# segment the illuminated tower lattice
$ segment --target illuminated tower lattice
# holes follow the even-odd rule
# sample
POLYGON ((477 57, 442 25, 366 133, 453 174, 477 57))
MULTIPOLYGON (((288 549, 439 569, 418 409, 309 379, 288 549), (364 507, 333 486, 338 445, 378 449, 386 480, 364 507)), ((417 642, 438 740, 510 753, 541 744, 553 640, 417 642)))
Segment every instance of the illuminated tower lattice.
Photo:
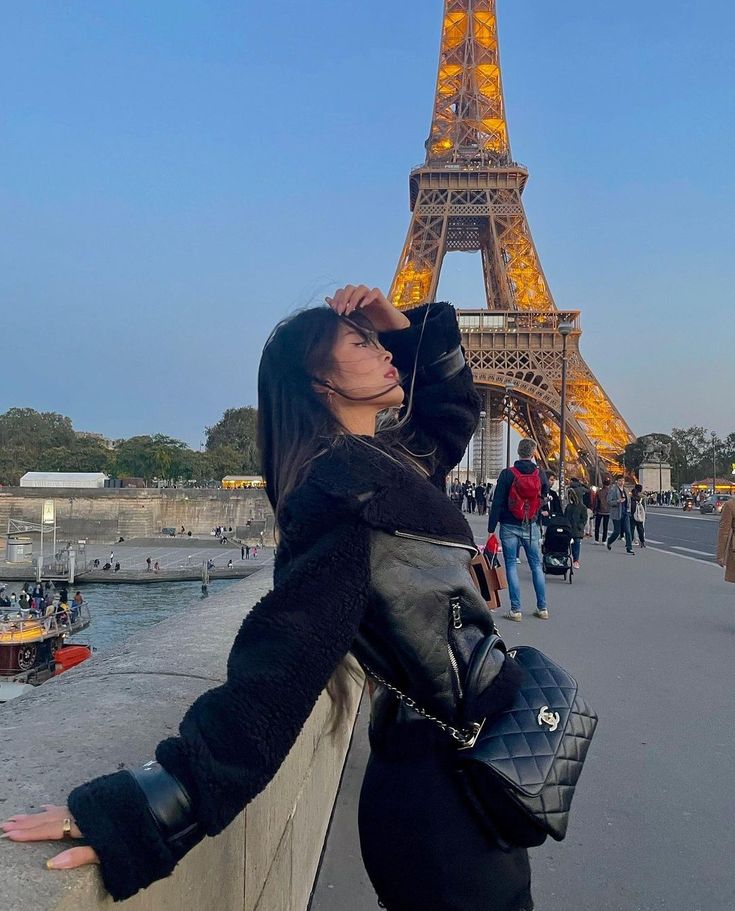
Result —
POLYGON ((579 311, 558 310, 546 281, 526 218, 521 197, 528 177, 528 169, 512 160, 502 86, 495 0, 445 0, 439 67, 431 129, 426 145, 426 163, 410 172, 411 223, 390 293, 393 304, 404 309, 435 299, 444 255, 452 251, 477 252, 481 255, 486 301, 484 309, 458 311, 464 344, 477 384, 482 387, 487 415, 486 437, 496 439, 505 393, 510 386, 511 423, 519 433, 537 439, 545 465, 554 464, 559 450, 561 403, 562 338, 558 330, 559 322, 574 324, 567 341, 568 362, 567 401, 568 460, 571 465, 592 475, 598 458, 601 467, 610 466, 634 435, 579 353, 579 311))

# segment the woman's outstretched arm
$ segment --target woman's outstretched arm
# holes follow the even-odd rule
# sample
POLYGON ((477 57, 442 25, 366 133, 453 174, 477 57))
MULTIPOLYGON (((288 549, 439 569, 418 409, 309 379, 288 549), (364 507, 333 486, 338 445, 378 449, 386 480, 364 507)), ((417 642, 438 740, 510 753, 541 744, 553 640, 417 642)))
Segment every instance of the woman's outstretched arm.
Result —
POLYGON ((144 793, 127 770, 95 779, 72 791, 68 805, 82 834, 98 855, 105 887, 119 901, 170 873, 183 854, 205 835, 217 835, 266 786, 281 765, 335 669, 351 647, 367 603, 369 580, 369 539, 367 529, 356 519, 337 516, 330 531, 311 544, 279 578, 278 585, 253 608, 243 623, 229 656, 227 682, 199 697, 181 721, 179 736, 162 741, 155 752, 161 767, 188 791, 196 831, 185 838, 185 847, 171 844, 155 823, 144 793))

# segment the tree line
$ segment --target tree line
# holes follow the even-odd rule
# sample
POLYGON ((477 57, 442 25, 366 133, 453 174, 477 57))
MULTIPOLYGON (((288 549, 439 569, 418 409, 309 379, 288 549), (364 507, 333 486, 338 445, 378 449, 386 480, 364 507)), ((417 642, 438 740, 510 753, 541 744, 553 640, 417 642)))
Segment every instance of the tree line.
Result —
MULTIPOLYGON (((27 408, 14 408, 0 415, 0 484, 15 486, 26 471, 57 471, 104 472, 111 477, 137 477, 149 484, 154 478, 171 483, 189 479, 201 484, 221 481, 225 475, 256 474, 260 472, 256 440, 257 410, 250 406, 227 409, 217 423, 205 429, 206 443, 204 452, 191 449, 185 442, 162 434, 144 435, 113 441, 112 446, 98 436, 75 432, 70 418, 53 412, 40 412, 27 408)), ((722 438, 701 426, 674 428, 670 434, 650 434, 639 438, 620 454, 619 463, 635 473, 643 462, 647 446, 652 440, 667 444, 671 451, 672 482, 675 487, 712 476, 713 448, 718 477, 730 478, 735 460, 735 431, 722 438)))
POLYGON ((141 435, 109 442, 95 435, 75 432, 70 418, 54 412, 38 412, 29 408, 13 408, 0 415, 0 485, 17 486, 22 475, 29 471, 102 472, 113 478, 137 477, 148 483, 155 479, 171 483, 192 479, 199 484, 218 483, 228 474, 256 474, 260 472, 256 441, 256 409, 252 407, 227 409, 215 425, 205 428, 206 440, 205 452, 194 450, 183 441, 161 434, 141 435))
POLYGON ((651 434, 641 437, 627 447, 618 460, 628 469, 636 473, 644 461, 647 447, 650 442, 658 442, 666 444, 670 451, 670 462, 672 469, 672 483, 675 488, 697 481, 712 478, 714 464, 718 478, 733 478, 733 467, 735 463, 735 432, 731 432, 724 438, 700 425, 687 428, 673 428, 670 434, 651 434))

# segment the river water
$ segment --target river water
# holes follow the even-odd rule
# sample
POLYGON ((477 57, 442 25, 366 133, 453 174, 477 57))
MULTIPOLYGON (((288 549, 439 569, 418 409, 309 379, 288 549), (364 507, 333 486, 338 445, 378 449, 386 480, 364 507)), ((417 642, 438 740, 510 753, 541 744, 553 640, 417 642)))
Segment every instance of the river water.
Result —
MULTIPOLYGON (((153 625, 202 600, 201 582, 166 582, 145 585, 127 584, 90 584, 77 586, 89 607, 91 615, 91 626, 69 641, 85 642, 96 649, 106 648, 128 637, 140 629, 153 625)), ((214 595, 240 580, 214 580, 209 583, 209 596, 214 595)), ((77 589, 75 585, 70 592, 70 598, 77 589)))

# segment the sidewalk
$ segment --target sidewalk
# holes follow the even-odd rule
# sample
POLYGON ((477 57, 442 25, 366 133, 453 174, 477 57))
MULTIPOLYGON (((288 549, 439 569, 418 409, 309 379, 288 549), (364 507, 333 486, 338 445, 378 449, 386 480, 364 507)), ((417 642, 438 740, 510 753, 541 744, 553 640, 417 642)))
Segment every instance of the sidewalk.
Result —
MULTIPOLYGON (((735 591, 724 584, 719 566, 685 560, 653 549, 638 550, 633 558, 617 547, 611 552, 585 542, 573 586, 548 578, 549 622, 531 616, 534 603, 527 564, 519 566, 525 613, 523 623, 496 620, 508 644, 528 643, 544 650, 573 672, 587 700, 599 712, 600 722, 576 796, 568 836, 562 844, 551 841, 531 851, 535 901, 540 911, 731 911, 735 906, 735 876, 730 858, 735 854, 732 795, 733 731, 733 642, 735 638, 735 591)), ((360 860, 356 826, 356 803, 367 753, 364 705, 354 738, 310 911, 373 911, 378 906, 360 860)), ((471 518, 478 542, 486 540, 486 519, 471 518)))

